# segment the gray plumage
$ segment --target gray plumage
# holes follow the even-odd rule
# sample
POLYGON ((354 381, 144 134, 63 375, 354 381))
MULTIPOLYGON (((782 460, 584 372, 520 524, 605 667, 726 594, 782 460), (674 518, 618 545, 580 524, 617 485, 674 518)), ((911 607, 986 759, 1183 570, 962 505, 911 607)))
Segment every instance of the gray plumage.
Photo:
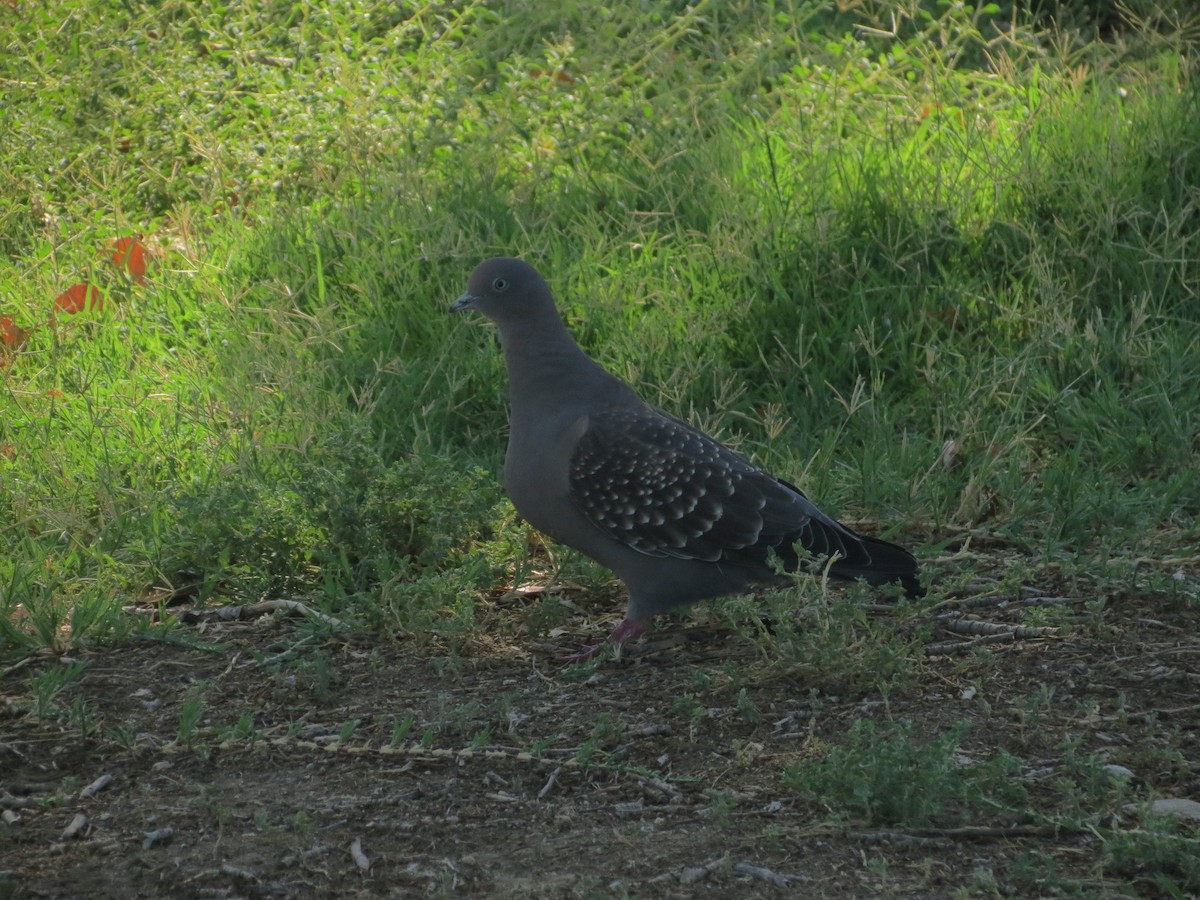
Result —
MULTIPOLYGON (((921 595, 916 561, 909 552, 894 544, 858 534, 822 512, 797 487, 771 475, 691 425, 643 402, 629 386, 604 370, 579 348, 559 318, 551 290, 535 269, 518 259, 498 258, 482 262, 470 276, 466 293, 451 306, 454 311, 477 309, 497 325, 507 366, 512 410, 504 486, 518 512, 537 529, 611 569, 625 583, 630 595, 626 616, 608 640, 617 644, 645 630, 647 619, 681 605, 742 590, 777 577, 772 555, 789 571, 807 566, 794 549, 798 543, 815 561, 806 562, 842 578, 862 578, 873 585, 899 581, 910 595, 921 595)), ((599 648, 590 648, 571 659, 585 659, 599 648)))

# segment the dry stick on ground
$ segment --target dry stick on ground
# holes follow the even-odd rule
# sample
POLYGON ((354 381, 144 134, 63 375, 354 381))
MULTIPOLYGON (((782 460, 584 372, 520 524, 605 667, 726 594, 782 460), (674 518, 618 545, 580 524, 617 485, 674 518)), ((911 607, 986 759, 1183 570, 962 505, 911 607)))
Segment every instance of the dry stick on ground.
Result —
POLYGON ((6 791, 0 791, 0 808, 5 809, 23 809, 38 805, 38 800, 31 797, 18 797, 13 795, 6 791))
POLYGON ((87 799, 93 797, 112 783, 113 779, 111 775, 106 773, 100 776, 94 781, 80 791, 79 799, 87 799))
POLYGON ((734 867, 734 872, 762 880, 781 888, 786 888, 801 880, 808 880, 798 876, 778 873, 770 869, 744 862, 739 862, 734 867))
POLYGON ((973 609, 985 607, 1049 606, 1067 605, 1087 602, 1087 597, 1038 596, 1013 598, 1002 595, 990 595, 990 596, 971 598, 960 600, 950 600, 941 602, 934 609, 949 606, 958 606, 965 609, 973 609))
POLYGON ((1055 627, 1043 626, 1017 626, 962 619, 938 619, 936 625, 951 633, 974 637, 981 636, 1010 635, 1015 639, 1026 639, 1057 636, 1059 630, 1055 627))
POLYGON ((925 647, 925 656, 953 655, 967 652, 979 646, 1002 643, 1013 643, 1017 639, 1013 633, 1002 633, 975 638, 974 640, 950 641, 930 644, 925 647))
POLYGON ((23 658, 7 668, 0 671, 0 677, 6 678, 13 675, 25 667, 32 664, 40 658, 44 658, 51 655, 45 650, 39 652, 33 653, 23 658))
POLYGON ((649 884, 657 884, 675 882, 686 885, 694 884, 725 866, 728 860, 728 856, 724 856, 696 866, 688 866, 677 872, 667 872, 649 879, 649 884))
POLYGON ((143 850, 148 850, 157 845, 169 843, 172 839, 174 835, 174 829, 170 827, 164 827, 143 833, 143 839, 142 846, 143 850))
POLYGON ((538 800, 543 799, 553 789, 557 781, 558 774, 561 772, 561 766, 553 770, 544 786, 540 789, 537 795, 538 800))
POLYGON ((186 609, 179 614, 180 621, 186 623, 218 621, 222 622, 248 619, 274 612, 286 612, 300 614, 334 628, 342 628, 346 625, 340 620, 332 616, 313 609, 296 600, 277 599, 207 610, 186 609))
POLYGON ((350 853, 353 860, 358 868, 365 873, 369 871, 372 865, 371 861, 363 851, 362 846, 361 838, 356 837, 353 841, 350 847, 350 853))
POLYGON ((1021 838, 1057 838, 1064 834, 1082 834, 1086 831, 1060 825, 1050 826, 1020 826, 1002 827, 969 825, 949 828, 925 827, 866 831, 846 830, 840 832, 848 838, 874 842, 906 842, 915 839, 987 840, 1021 838))
MULTIPOLYGON (((367 745, 347 745, 337 741, 327 743, 282 737, 257 740, 243 744, 228 739, 217 745, 220 750, 273 748, 275 749, 317 751, 324 753, 341 753, 353 756, 400 756, 426 762, 469 760, 476 759, 491 760, 502 759, 554 767, 556 776, 562 769, 601 771, 628 777, 668 797, 676 803, 684 799, 684 792, 662 779, 620 766, 600 762, 582 761, 578 758, 558 759, 536 756, 526 751, 503 749, 476 749, 472 748, 452 749, 427 747, 420 744, 375 746, 367 745)), ((182 745, 168 744, 161 749, 171 753, 184 750, 182 745)))
POLYGON ((62 833, 61 838, 65 840, 72 839, 80 837, 88 826, 88 819, 83 813, 77 813, 62 833))

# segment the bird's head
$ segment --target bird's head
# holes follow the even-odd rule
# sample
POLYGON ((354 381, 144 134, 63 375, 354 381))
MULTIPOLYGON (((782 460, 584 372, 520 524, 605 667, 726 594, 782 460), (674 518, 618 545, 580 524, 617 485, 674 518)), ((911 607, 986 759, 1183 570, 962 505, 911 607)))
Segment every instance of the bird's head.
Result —
POLYGON ((469 278, 466 292, 451 305, 450 310, 456 312, 472 309, 479 311, 498 324, 518 321, 531 317, 543 316, 554 311, 554 299, 546 282, 532 266, 516 258, 493 258, 479 264, 469 278))

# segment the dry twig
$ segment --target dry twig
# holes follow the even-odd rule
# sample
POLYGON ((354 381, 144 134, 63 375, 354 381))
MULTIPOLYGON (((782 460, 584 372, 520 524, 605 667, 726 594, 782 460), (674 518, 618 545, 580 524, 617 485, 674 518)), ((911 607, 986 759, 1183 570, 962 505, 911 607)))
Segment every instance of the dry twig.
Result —
POLYGON ((106 788, 112 783, 113 779, 111 775, 106 773, 100 776, 94 781, 81 790, 79 795, 79 799, 88 799, 93 797, 106 788))
POLYGON ((350 854, 356 865, 363 872, 369 872, 372 864, 371 861, 363 851, 362 846, 361 838, 356 837, 353 841, 350 847, 350 854))
POLYGON ((313 609, 299 601, 284 599, 276 599, 206 610, 187 609, 179 613, 179 620, 184 623, 207 622, 225 622, 249 619, 275 612, 299 614, 334 628, 345 628, 344 623, 335 617, 313 609))

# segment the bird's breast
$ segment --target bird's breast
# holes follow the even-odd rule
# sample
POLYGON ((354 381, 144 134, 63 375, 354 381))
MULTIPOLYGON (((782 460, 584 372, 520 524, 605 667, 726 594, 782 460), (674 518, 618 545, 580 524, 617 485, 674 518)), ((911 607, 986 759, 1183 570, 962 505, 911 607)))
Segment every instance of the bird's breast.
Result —
POLYGON ((506 491, 518 513, 537 529, 560 541, 571 543, 570 536, 563 533, 565 524, 577 515, 569 500, 569 468, 571 455, 587 425, 587 417, 583 415, 561 423, 545 418, 529 420, 514 414, 506 453, 504 478, 506 491))

